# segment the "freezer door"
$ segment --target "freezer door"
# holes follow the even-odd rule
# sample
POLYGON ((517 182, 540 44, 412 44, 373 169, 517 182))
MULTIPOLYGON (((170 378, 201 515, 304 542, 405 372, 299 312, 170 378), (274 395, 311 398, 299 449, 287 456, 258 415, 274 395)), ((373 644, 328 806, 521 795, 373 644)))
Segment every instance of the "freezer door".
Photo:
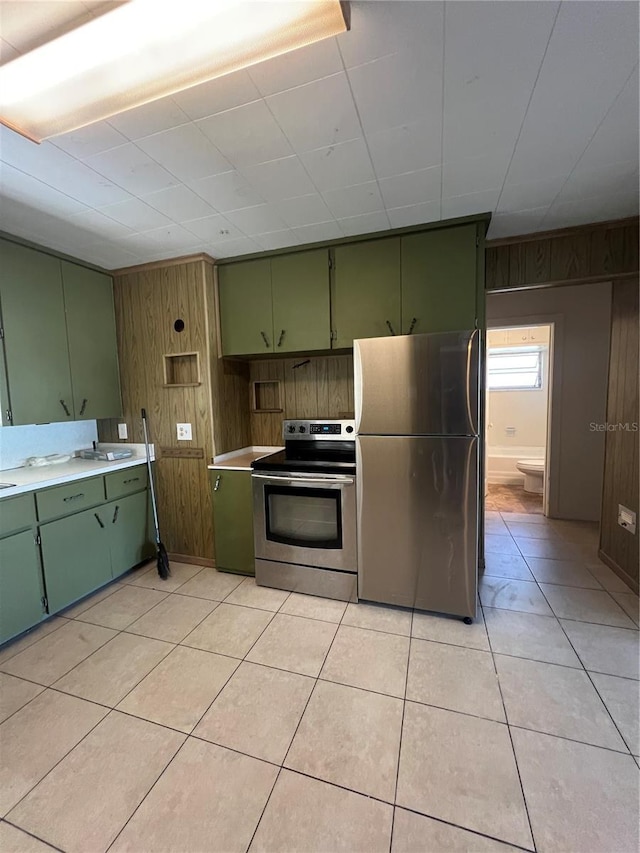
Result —
POLYGON ((479 390, 478 383, 478 331, 471 331, 355 340, 354 347, 356 432, 363 435, 477 435, 479 390))
POLYGON ((358 594, 360 599, 417 608, 465 617, 475 617, 477 593, 477 528, 478 522, 477 437, 397 437, 361 436, 357 439, 358 529, 358 594))

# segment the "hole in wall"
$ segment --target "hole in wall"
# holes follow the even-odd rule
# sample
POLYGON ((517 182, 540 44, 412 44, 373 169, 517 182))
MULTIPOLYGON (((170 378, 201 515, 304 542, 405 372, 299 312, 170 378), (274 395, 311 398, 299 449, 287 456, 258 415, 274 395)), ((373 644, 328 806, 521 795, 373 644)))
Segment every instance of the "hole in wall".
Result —
POLYGON ((180 319, 176 319, 173 325, 175 331, 179 333, 183 331, 185 327, 185 324, 183 320, 179 318, 180 319))

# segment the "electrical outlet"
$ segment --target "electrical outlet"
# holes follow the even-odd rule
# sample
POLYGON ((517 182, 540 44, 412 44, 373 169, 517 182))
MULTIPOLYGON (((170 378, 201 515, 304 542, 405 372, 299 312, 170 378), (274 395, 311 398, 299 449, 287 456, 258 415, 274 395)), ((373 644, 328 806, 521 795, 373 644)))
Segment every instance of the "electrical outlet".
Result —
POLYGON ((619 525, 632 534, 636 534, 636 513, 625 506, 618 504, 618 525, 619 525))
POLYGON ((192 427, 190 423, 177 423, 177 440, 182 441, 192 440, 192 427))
POLYGON ((118 435, 119 439, 124 440, 128 439, 128 431, 126 423, 118 423, 118 435))

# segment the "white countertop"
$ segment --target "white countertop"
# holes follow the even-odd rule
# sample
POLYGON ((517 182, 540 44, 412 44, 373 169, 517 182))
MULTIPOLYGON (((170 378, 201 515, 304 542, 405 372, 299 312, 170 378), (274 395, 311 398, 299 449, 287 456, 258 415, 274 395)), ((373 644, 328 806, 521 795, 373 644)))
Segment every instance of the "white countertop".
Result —
POLYGON ((283 447, 271 446, 250 446, 238 450, 223 454, 214 457, 214 462, 207 467, 212 470, 251 470, 251 463, 258 459, 284 449, 283 447))
MULTIPOLYGON (((64 463, 38 467, 24 467, 0 470, 0 483, 11 483, 12 487, 0 489, 0 500, 12 496, 99 475, 140 465, 147 461, 144 444, 114 444, 98 443, 97 448, 101 450, 117 450, 128 449, 133 451, 133 456, 123 460, 107 461, 87 460, 75 457, 64 463)), ((155 459, 151 445, 151 459, 155 459)))

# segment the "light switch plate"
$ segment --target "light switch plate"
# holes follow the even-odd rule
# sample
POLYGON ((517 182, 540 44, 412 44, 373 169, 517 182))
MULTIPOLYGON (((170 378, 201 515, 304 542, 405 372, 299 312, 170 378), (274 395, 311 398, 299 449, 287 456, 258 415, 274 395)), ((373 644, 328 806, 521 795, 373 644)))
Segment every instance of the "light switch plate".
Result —
POLYGON ((177 423, 177 440, 182 441, 192 440, 192 427, 190 423, 177 423))
POLYGON ((118 423, 118 438, 124 440, 128 439, 128 431, 126 423, 118 423))

